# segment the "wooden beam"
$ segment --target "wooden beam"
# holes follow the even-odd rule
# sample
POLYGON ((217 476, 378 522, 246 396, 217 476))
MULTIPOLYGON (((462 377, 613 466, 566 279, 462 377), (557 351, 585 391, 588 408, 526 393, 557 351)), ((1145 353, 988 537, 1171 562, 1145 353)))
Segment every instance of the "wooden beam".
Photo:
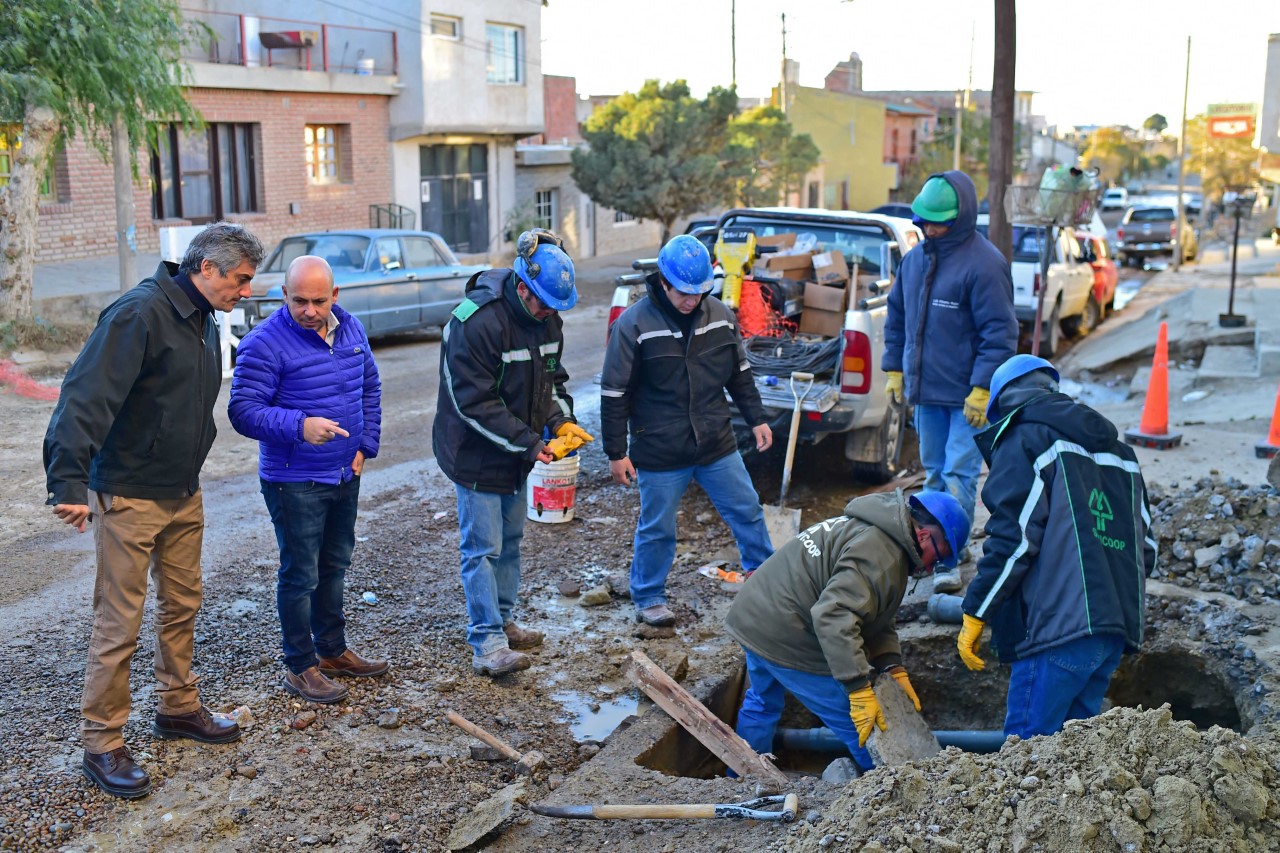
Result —
POLYGON ((788 778, 767 759, 757 753, 722 720, 713 714, 701 703, 671 678, 640 650, 633 650, 630 656, 632 663, 626 673, 628 679, 738 775, 743 777, 752 776, 780 786, 789 784, 788 778))

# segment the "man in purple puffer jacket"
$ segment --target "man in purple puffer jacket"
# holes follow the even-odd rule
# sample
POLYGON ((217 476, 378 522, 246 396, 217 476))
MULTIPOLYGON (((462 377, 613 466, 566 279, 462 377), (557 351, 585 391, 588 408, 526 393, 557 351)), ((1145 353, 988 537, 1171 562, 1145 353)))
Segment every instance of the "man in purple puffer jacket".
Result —
POLYGON ((365 461, 377 455, 380 435, 380 379, 365 331, 359 321, 336 304, 338 292, 329 263, 316 256, 300 256, 289 265, 284 288, 284 310, 278 310, 244 337, 238 349, 229 407, 230 422, 239 433, 260 442, 260 486, 274 525, 280 553, 276 602, 282 627, 286 691, 313 702, 334 703, 346 698, 347 688, 330 679, 334 676, 378 677, 389 670, 388 661, 364 659, 346 645, 343 605, 344 576, 351 562, 360 478, 365 461))

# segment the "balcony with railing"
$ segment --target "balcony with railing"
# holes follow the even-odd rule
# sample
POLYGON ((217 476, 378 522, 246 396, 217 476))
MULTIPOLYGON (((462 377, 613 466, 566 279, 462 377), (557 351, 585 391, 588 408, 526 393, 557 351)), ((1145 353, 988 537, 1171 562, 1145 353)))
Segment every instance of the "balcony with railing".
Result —
POLYGON ((184 56, 187 62, 253 68, 323 72, 335 75, 394 76, 398 74, 397 35, 395 31, 266 16, 182 9, 194 35, 184 56))

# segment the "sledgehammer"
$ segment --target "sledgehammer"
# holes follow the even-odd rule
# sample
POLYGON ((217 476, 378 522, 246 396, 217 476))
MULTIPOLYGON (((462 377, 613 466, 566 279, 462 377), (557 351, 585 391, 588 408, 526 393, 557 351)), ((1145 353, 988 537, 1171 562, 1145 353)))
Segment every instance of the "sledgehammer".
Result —
POLYGON ((504 741, 488 732, 454 712, 450 711, 446 713, 446 718, 453 724, 474 737, 497 749, 504 755, 516 763, 516 771, 525 775, 531 775, 545 762, 545 758, 538 750, 531 750, 523 755, 504 741))

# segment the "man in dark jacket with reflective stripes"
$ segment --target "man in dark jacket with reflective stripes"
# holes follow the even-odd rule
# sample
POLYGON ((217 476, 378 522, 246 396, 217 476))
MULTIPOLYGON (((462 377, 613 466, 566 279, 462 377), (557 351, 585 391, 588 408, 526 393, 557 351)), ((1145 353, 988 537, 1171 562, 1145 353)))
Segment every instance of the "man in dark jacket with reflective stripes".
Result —
POLYGON ((331 704, 346 697, 348 688, 331 680, 334 676, 373 677, 387 673, 389 661, 362 657, 347 645, 343 584, 356 542, 355 528, 361 479, 366 460, 377 456, 381 432, 381 382, 365 330, 359 320, 339 307, 332 269, 322 257, 303 255, 289 263, 284 286, 284 306, 250 331, 239 345, 228 413, 235 430, 260 442, 260 487, 275 529, 281 557, 277 581, 277 608, 281 625, 285 691, 313 702, 331 704))
POLYGON ((201 554, 204 519, 199 473, 217 432, 212 415, 221 382, 219 337, 213 311, 229 311, 250 293, 250 283, 264 254, 260 241, 241 226, 223 222, 208 226, 193 239, 180 265, 163 262, 156 272, 104 309, 91 336, 67 374, 43 444, 50 504, 58 518, 82 531, 92 520, 98 565, 93 598, 94 620, 82 699, 83 773, 107 793, 122 798, 141 798, 152 790, 149 775, 134 761, 121 735, 131 708, 129 672, 142 620, 150 573, 155 589, 156 735, 218 744, 239 739, 241 732, 234 722, 212 715, 202 703, 192 666, 195 621, 202 602, 201 554))
MULTIPOLYGON (((961 502, 972 524, 982 461, 972 438, 986 423, 985 410, 991 377, 996 368, 1016 352, 1018 329, 1014 310, 1012 281, 1008 262, 992 244, 976 230, 978 202, 973 181, 961 171, 950 171, 930 177, 911 206, 927 238, 905 255, 888 300, 882 368, 887 372, 886 390, 893 399, 913 405, 926 491, 948 491, 961 502)), ((934 590, 948 592, 961 589, 959 570, 934 574, 934 590)))
POLYGON ((772 552, 761 505, 739 453, 724 393, 727 389, 753 431, 758 451, 770 448, 772 437, 733 313, 708 293, 713 283, 708 250, 695 238, 682 234, 663 247, 658 259, 659 271, 647 278, 648 296, 627 309, 614 324, 607 346, 601 382, 602 431, 614 481, 625 485, 635 478, 640 488, 641 510, 634 541, 629 585, 638 620, 654 626, 672 626, 676 620, 666 603, 665 584, 675 553, 677 510, 690 480, 699 482, 735 535, 745 572, 754 571, 772 552))
POLYGON ((532 660, 520 650, 541 645, 543 633, 518 626, 512 619, 520 578, 520 548, 526 511, 527 478, 536 460, 549 464, 593 439, 577 425, 565 384, 569 379, 562 362, 562 322, 557 312, 572 308, 577 298, 572 263, 550 231, 521 233, 513 269, 494 269, 479 274, 467 283, 466 296, 443 331, 439 392, 432 441, 437 463, 456 488, 461 539, 461 574, 467 604, 468 640, 473 650, 473 670, 493 677, 528 668, 532 660), (544 427, 555 437, 548 442, 543 441, 544 427))
POLYGON ((1033 355, 1016 355, 993 375, 988 413, 992 425, 978 435, 978 445, 991 470, 981 496, 991 515, 977 576, 971 581, 963 602, 963 627, 957 643, 962 661, 975 672, 986 666, 977 653, 983 625, 992 624, 992 647, 1001 660, 1012 664, 1004 732, 1026 737, 1057 732, 1066 720, 1096 715, 1121 655, 1139 650, 1143 636, 1145 578, 1155 569, 1156 555, 1144 482, 1133 450, 1119 440, 1115 427, 1098 412, 1057 392, 1058 373, 1050 363, 1033 355))

